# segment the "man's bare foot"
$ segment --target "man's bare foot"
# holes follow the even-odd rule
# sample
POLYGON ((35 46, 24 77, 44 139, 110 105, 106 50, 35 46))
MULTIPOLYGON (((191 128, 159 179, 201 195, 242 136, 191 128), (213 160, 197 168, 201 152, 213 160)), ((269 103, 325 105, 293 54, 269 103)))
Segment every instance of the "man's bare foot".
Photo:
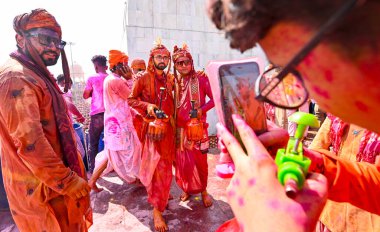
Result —
POLYGON ((185 192, 183 192, 180 196, 180 200, 183 201, 187 201, 190 197, 190 195, 185 192))
POLYGON ((206 208, 211 206, 213 203, 212 199, 209 195, 206 190, 204 191, 203 191, 201 195, 202 195, 202 199, 203 203, 206 208))
POLYGON ((158 209, 154 208, 153 211, 153 215, 155 230, 161 232, 163 232, 168 231, 168 227, 166 223, 165 222, 164 217, 163 219, 162 214, 158 209))
POLYGON ((94 181, 90 180, 88 183, 91 189, 98 193, 99 192, 103 191, 103 188, 98 188, 96 184, 96 181, 94 181))

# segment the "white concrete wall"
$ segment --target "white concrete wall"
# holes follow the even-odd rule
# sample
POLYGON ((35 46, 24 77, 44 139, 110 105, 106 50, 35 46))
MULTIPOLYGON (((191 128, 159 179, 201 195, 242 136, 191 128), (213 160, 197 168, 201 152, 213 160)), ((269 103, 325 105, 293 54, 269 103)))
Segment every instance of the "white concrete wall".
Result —
MULTIPOLYGON (((128 10, 126 18, 126 24, 127 52, 131 60, 136 57, 140 57, 147 61, 149 57, 149 51, 153 46, 153 42, 158 36, 162 38, 163 43, 171 52, 175 44, 181 46, 185 42, 189 47, 193 57, 196 70, 205 68, 209 60, 222 60, 254 56, 259 56, 266 60, 265 56, 260 48, 251 49, 242 54, 239 51, 230 49, 228 41, 224 38, 224 34, 218 31, 206 15, 205 4, 205 0, 130 0, 126 2, 128 10)), ((208 114, 208 120, 210 124, 209 131, 209 135, 215 135, 216 131, 215 126, 217 119, 215 111, 211 110, 208 114)))

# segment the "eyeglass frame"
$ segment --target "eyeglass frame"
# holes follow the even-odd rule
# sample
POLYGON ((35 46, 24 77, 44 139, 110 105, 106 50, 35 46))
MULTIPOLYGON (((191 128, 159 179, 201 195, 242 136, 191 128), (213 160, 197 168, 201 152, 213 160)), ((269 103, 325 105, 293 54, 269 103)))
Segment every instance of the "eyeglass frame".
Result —
MULTIPOLYGON (((269 81, 265 87, 260 91, 260 83, 262 78, 265 78, 264 75, 267 71, 262 74, 256 81, 255 85, 255 89, 256 99, 263 102, 266 102, 277 107, 284 109, 295 109, 299 107, 304 104, 307 100, 307 98, 301 103, 297 106, 292 107, 279 105, 271 101, 267 97, 283 80, 289 73, 293 72, 297 72, 295 68, 322 40, 326 34, 335 27, 342 18, 352 9, 358 4, 360 0, 351 0, 338 9, 328 20, 326 23, 321 26, 319 30, 311 39, 291 60, 273 79, 269 81), (267 90, 265 95, 261 94, 269 87, 271 89, 267 90), (278 83, 271 84, 276 81, 278 83)), ((305 91, 308 97, 309 94, 303 83, 303 81, 300 75, 299 76, 295 75, 300 78, 302 84, 305 91)))
POLYGON ((189 59, 185 60, 175 62, 175 65, 177 65, 181 67, 186 67, 192 64, 192 61, 189 59))
POLYGON ((28 33, 27 36, 30 37, 34 37, 38 38, 39 45, 40 44, 44 46, 49 47, 51 46, 51 43, 53 43, 55 47, 60 48, 58 49, 63 49, 67 43, 64 41, 58 38, 50 36, 51 35, 47 35, 42 33, 28 33), (50 44, 47 44, 41 43, 39 36, 42 35, 53 39, 57 39, 59 42, 58 46, 53 40, 51 40, 50 44))
POLYGON ((152 57, 157 60, 168 61, 170 60, 170 56, 165 56, 157 55, 152 57))

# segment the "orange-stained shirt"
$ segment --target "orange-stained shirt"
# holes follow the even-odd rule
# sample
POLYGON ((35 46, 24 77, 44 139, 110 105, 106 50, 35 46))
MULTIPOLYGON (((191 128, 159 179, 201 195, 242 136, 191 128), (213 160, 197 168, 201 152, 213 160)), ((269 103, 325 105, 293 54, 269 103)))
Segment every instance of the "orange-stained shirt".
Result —
MULTIPOLYGON (((170 117, 169 123, 167 123, 168 128, 166 133, 163 139, 155 142, 155 147, 163 159, 174 160, 175 147, 174 118, 173 119, 174 111, 173 89, 174 83, 174 79, 173 75, 169 74, 166 78, 166 83, 156 80, 154 74, 146 71, 142 74, 136 78, 133 84, 132 91, 128 99, 128 104, 138 112, 144 118, 147 114, 147 106, 150 104, 154 104, 159 107, 160 97, 160 87, 165 87, 166 89, 163 94, 162 99, 162 110, 170 117)), ((140 137, 141 134, 145 135, 147 127, 145 125, 140 127, 136 127, 136 130, 140 137)))
MULTIPOLYGON (((352 141, 352 138, 346 141, 347 145, 344 151, 341 151, 342 157, 338 157, 332 152, 320 147, 325 146, 328 139, 328 133, 322 133, 319 137, 309 148, 317 151, 323 153, 324 169, 323 173, 328 179, 329 188, 328 199, 337 202, 347 202, 357 207, 375 214, 380 214, 380 202, 377 197, 380 196, 380 165, 363 162, 356 162, 356 156, 349 155, 353 150, 353 146, 357 147, 359 142, 352 141)), ((330 126, 329 119, 327 117, 326 121, 319 130, 329 131, 330 126)))
MULTIPOLYGON (((3 179, 11 211, 18 228, 22 231, 60 231, 58 222, 51 208, 49 201, 53 199, 62 198, 78 177, 77 174, 64 165, 62 152, 52 103, 53 99, 44 81, 32 71, 24 67, 17 60, 11 59, 0 68, 0 151, 3 179)), ((77 202, 73 201, 67 195, 63 197, 69 211, 70 223, 83 223, 83 213, 89 209, 89 198, 83 198, 77 202)), ((62 106, 62 110, 67 110, 67 106, 62 106)))

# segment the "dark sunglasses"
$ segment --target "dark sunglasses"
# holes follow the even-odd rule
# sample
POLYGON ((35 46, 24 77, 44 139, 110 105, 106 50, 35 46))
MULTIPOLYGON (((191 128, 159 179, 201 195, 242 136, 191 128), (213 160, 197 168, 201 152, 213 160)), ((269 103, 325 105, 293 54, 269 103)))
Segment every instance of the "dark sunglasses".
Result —
POLYGON ((255 89, 256 99, 263 101, 276 106, 280 108, 289 109, 294 109, 299 107, 305 103, 308 99, 308 94, 307 90, 299 73, 295 70, 297 65, 319 44, 326 34, 332 30, 343 18, 346 15, 356 6, 359 0, 352 0, 348 1, 332 15, 326 23, 322 25, 318 32, 315 35, 293 58, 278 74, 269 80, 265 77, 268 76, 268 72, 274 71, 272 69, 268 70, 261 75, 257 80, 255 85, 255 89), (285 89, 278 86, 288 75, 293 75, 296 79, 295 83, 302 86, 304 93, 298 94, 298 96, 291 101, 285 100, 277 94, 272 92, 281 92, 273 90, 285 89), (279 102, 278 99, 282 99, 279 102))
POLYGON ((50 36, 45 34, 37 33, 30 33, 29 32, 28 37, 34 37, 38 38, 38 42, 42 45, 49 47, 53 42, 54 46, 60 49, 62 49, 65 47, 66 43, 65 41, 61 40, 58 38, 50 36))
POLYGON ((179 61, 175 63, 176 65, 181 66, 187 66, 191 64, 191 60, 186 60, 182 61, 179 61))

